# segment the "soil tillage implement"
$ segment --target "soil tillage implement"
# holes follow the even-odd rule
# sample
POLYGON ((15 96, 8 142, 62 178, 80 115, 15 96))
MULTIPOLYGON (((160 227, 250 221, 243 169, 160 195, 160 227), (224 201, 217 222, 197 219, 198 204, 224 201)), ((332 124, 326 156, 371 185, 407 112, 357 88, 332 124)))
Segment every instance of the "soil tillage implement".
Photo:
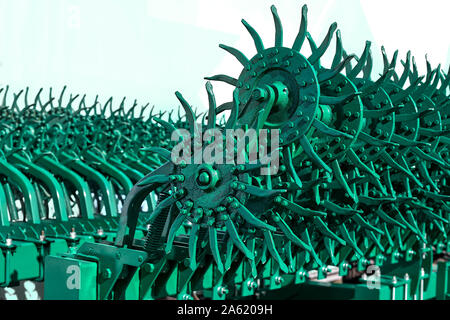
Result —
MULTIPOLYGON (((120 207, 133 185, 149 172, 160 165, 160 160, 141 151, 143 144, 149 146, 153 144, 162 145, 170 141, 163 130, 151 120, 155 115, 151 113, 147 120, 142 119, 146 106, 140 108, 136 102, 125 111, 125 100, 113 108, 112 97, 102 106, 97 97, 92 105, 87 105, 86 96, 73 95, 65 96, 65 87, 57 98, 50 88, 48 100, 41 89, 32 100, 28 88, 8 96, 9 86, 2 90, 3 96, 0 138, 3 149, 0 161, 1 184, 0 189, 0 214, 1 218, 0 235, 4 257, 1 264, 2 269, 0 283, 5 286, 14 286, 21 280, 43 280, 45 255, 72 252, 82 243, 114 239, 117 231, 120 207)), ((151 197, 147 197, 147 212, 153 206, 151 197)))
MULTIPOLYGON (((404 70, 399 76, 395 71, 398 53, 390 60, 383 49, 384 71, 376 80, 372 79, 373 61, 369 41, 360 57, 345 52, 337 25, 333 24, 319 45, 307 31, 307 9, 303 6, 299 31, 291 47, 284 46, 282 24, 275 7, 271 8, 275 26, 275 46, 266 49, 256 30, 243 20, 256 46, 257 54, 250 59, 237 49, 220 44, 242 64, 243 70, 237 79, 224 74, 207 77, 211 81, 223 81, 235 87, 232 101, 217 106, 210 82, 206 86, 209 102, 206 129, 265 129, 280 133, 279 152, 280 163, 270 175, 260 175, 263 163, 250 164, 196 163, 194 155, 180 162, 172 162, 171 150, 158 147, 145 149, 168 161, 139 181, 133 188, 124 203, 118 235, 113 246, 84 245, 74 257, 95 256, 106 263, 98 268, 114 270, 109 279, 121 279, 120 285, 108 279, 97 298, 122 298, 124 285, 134 281, 139 283, 139 298, 155 298, 171 295, 186 299, 194 291, 201 290, 213 299, 251 295, 258 290, 275 289, 304 282, 309 271, 317 271, 318 278, 326 278, 329 265, 339 266, 340 274, 345 275, 352 264, 360 271, 373 264, 396 276, 408 276, 408 296, 412 296, 431 283, 433 247, 436 253, 446 251, 449 213, 448 180, 448 76, 428 64, 427 76, 420 77, 409 52, 403 64, 404 70), (151 193, 157 194, 158 202, 146 221, 148 231, 142 240, 135 234, 143 201, 151 193), (336 37, 335 56, 330 67, 323 66, 320 60, 336 37), (224 124, 217 124, 217 116, 226 111, 230 112, 224 124), (300 52, 307 44, 312 53, 307 57, 300 52), (128 259, 110 259, 118 253, 128 259)), ((200 145, 195 142, 203 133, 190 104, 177 92, 177 96, 185 112, 190 139, 185 140, 185 150, 206 149, 212 142, 200 145)), ((155 118, 156 123, 171 134, 181 129, 181 125, 155 118)), ((249 158, 248 149, 242 149, 243 157, 249 158)))

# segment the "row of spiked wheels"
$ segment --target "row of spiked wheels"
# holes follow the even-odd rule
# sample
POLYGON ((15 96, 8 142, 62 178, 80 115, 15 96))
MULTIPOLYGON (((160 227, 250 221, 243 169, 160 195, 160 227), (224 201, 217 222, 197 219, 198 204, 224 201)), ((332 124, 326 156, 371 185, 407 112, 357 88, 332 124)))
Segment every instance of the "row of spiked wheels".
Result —
MULTIPOLYGON (((0 160, 0 245, 3 253, 0 257, 0 285, 4 287, 17 286, 21 280, 44 280, 44 258, 48 255, 73 252, 85 242, 96 242, 115 239, 118 228, 121 207, 126 196, 137 181, 162 164, 157 157, 148 156, 141 144, 165 146, 168 138, 152 119, 157 116, 152 111, 144 117, 148 105, 140 106, 136 101, 128 108, 125 99, 115 106, 112 98, 101 104, 98 97, 91 103, 87 102, 86 96, 65 95, 66 87, 55 97, 51 88, 46 98, 42 89, 31 99, 29 89, 11 94, 10 88, 2 89, 3 100, 1 108, 0 136, 2 148, 0 160)), ((143 211, 151 212, 156 198, 148 196, 143 211)), ((182 126, 180 115, 174 122, 182 126)))

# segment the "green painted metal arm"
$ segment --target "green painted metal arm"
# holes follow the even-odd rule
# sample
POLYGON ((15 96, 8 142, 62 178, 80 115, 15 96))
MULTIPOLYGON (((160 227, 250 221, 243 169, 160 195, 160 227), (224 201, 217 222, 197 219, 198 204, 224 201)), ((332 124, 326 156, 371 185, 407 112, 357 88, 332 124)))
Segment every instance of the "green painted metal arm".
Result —
POLYGON ((110 162, 124 172, 125 174, 136 182, 143 178, 146 175, 144 174, 138 170, 137 170, 122 162, 114 157, 108 158, 110 162))
POLYGON ((124 189, 124 192, 128 194, 131 190, 133 186, 132 181, 120 170, 101 157, 95 154, 91 151, 87 151, 85 154, 86 159, 93 161, 99 162, 100 164, 99 169, 106 174, 107 174, 116 179, 121 185, 124 189))
POLYGON ((66 153, 64 151, 61 155, 61 159, 65 162, 68 167, 73 169, 81 174, 88 180, 94 181, 99 186, 103 196, 102 199, 105 205, 107 214, 112 217, 118 216, 117 204, 114 196, 115 194, 111 183, 104 176, 81 161, 75 159, 66 153))
POLYGON ((148 165, 143 163, 144 162, 134 159, 133 159, 128 156, 124 155, 123 159, 125 160, 123 161, 131 167, 145 174, 147 174, 153 171, 154 169, 148 165))
POLYGON ((38 159, 37 163, 56 175, 57 175, 67 180, 74 185, 79 194, 80 202, 80 208, 82 216, 89 219, 94 219, 93 199, 92 198, 90 189, 88 184, 77 174, 63 165, 47 156, 45 156, 38 159))
POLYGON ((66 164, 70 168, 78 172, 82 175, 88 180, 94 181, 99 186, 102 193, 102 200, 105 205, 107 215, 114 217, 118 217, 117 205, 115 197, 115 193, 111 183, 100 173, 81 161, 75 159, 63 151, 61 154, 61 158, 66 164))
POLYGON ((14 196, 11 187, 8 183, 5 183, 3 186, 5 191, 8 209, 10 214, 10 219, 14 221, 16 221, 19 219, 16 206, 14 196))
POLYGON ((26 215, 27 221, 30 221, 36 224, 40 223, 38 202, 36 194, 33 186, 28 178, 12 165, 6 162, 7 161, 0 160, 0 173, 6 176, 14 183, 18 186, 22 193, 24 198, 26 215))
POLYGON ((2 184, 0 184, 0 222, 1 226, 8 226, 10 225, 8 211, 6 194, 2 184))
POLYGON ((52 174, 22 157, 14 153, 10 158, 12 163, 18 163, 23 165, 27 167, 30 174, 34 176, 38 180, 42 181, 48 188, 52 197, 57 218, 62 221, 68 221, 68 217, 67 210, 64 200, 64 193, 60 184, 52 174))
MULTIPOLYGON (((115 243, 115 245, 120 247, 124 246, 131 247, 133 243, 135 231, 141 208, 142 203, 149 194, 162 184, 157 183, 153 183, 140 186, 139 183, 135 185, 126 199, 123 207, 120 219, 120 224, 115 243)), ((168 176, 171 172, 173 168, 173 163, 166 163, 166 164, 147 175, 141 181, 149 180, 149 177, 163 175, 168 176)))
MULTIPOLYGON (((109 161, 116 166, 130 177, 136 183, 140 180, 145 176, 144 174, 137 170, 132 168, 126 164, 117 159, 113 157, 109 159, 109 161)), ((156 201, 154 199, 154 195, 150 194, 147 198, 147 200, 146 200, 150 210, 153 210, 156 201)))

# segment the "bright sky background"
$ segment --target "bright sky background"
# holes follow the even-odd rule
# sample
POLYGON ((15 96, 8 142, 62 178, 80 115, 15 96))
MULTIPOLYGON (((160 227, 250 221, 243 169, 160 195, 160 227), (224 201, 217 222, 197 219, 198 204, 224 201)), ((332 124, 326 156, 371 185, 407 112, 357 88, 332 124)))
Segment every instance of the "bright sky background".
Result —
MULTIPOLYGON (((32 93, 43 87, 53 87, 58 91, 67 83, 69 92, 87 94, 92 101, 97 93, 104 102, 110 95, 119 100, 126 96, 131 104, 135 98, 143 104, 148 102, 163 110, 179 106, 174 93, 178 89, 191 104, 203 111, 208 107, 203 77, 221 73, 238 77, 242 67, 233 57, 218 47, 220 42, 238 48, 250 58, 256 51, 252 40, 240 21, 243 17, 258 31, 267 47, 272 46, 274 39, 274 27, 269 5, 275 4, 284 26, 285 45, 291 46, 299 28, 301 6, 306 3, 309 8, 309 31, 319 44, 332 22, 336 21, 342 33, 345 48, 350 53, 361 54, 366 40, 371 40, 377 71, 381 68, 380 46, 384 45, 390 57, 399 48, 401 59, 411 49, 421 72, 425 72, 425 53, 435 68, 440 62, 447 72, 450 61, 450 0, 313 0, 309 1, 279 0, 162 0, 0 0, 0 85, 10 84, 15 91, 29 86, 32 93)), ((231 86, 217 83, 214 87, 219 104, 231 101, 231 86)), ((334 41, 323 63, 326 67, 334 53, 334 41)))

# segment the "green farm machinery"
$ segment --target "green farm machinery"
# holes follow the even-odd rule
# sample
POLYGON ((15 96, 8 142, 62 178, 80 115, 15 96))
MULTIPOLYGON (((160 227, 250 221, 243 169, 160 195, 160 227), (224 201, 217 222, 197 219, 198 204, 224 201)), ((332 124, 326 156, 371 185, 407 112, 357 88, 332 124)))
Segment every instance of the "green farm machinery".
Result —
POLYGON ((276 8, 271 6, 275 29, 274 45, 267 48, 254 28, 242 20, 256 46, 257 54, 251 59, 237 49, 224 45, 219 46, 235 57, 243 69, 238 77, 223 74, 207 77, 208 112, 198 115, 181 93, 175 92, 185 114, 156 114, 134 101, 130 107, 126 100, 88 103, 85 96, 61 94, 44 98, 42 89, 31 102, 28 90, 14 94, 12 103, 7 103, 8 88, 4 89, 1 109, 0 208, 0 283, 11 297, 14 288, 24 281, 43 282, 44 299, 201 299, 303 299, 444 300, 450 298, 449 225, 450 214, 449 163, 450 103, 449 92, 450 74, 427 63, 427 74, 421 77, 410 51, 402 61, 396 51, 391 59, 382 47, 384 66, 381 76, 374 76, 371 43, 367 41, 360 55, 348 54, 343 46, 337 24, 332 24, 323 40, 317 44, 308 31, 307 6, 302 7, 299 31, 291 47, 283 42, 283 27, 276 8), (218 105, 211 86, 215 80, 235 87, 231 101, 218 105), (329 67, 320 62, 332 42, 336 41, 334 59, 329 67))

